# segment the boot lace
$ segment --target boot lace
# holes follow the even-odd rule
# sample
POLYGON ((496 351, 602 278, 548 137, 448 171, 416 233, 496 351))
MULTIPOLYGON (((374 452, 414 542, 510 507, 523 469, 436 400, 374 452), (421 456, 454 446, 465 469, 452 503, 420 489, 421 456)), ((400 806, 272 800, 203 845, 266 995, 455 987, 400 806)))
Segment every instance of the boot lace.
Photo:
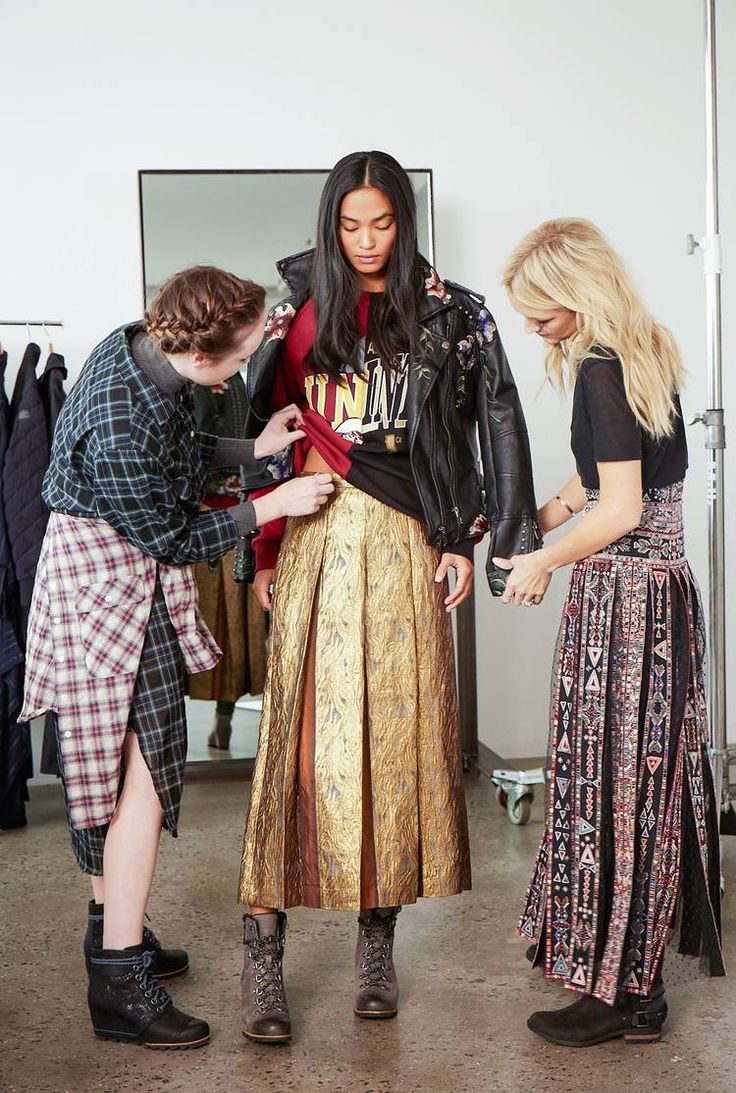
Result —
POLYGON ((386 991, 390 990, 391 948, 396 920, 397 911, 383 918, 374 914, 367 920, 360 919, 362 937, 364 941, 363 958, 360 965, 359 980, 362 989, 376 989, 386 991))
POLYGON ((154 951, 146 950, 138 958, 134 966, 134 978, 142 987, 144 995, 156 1009, 162 1010, 172 1002, 171 997, 166 989, 159 984, 151 975, 150 970, 154 957, 154 951))
POLYGON ((146 926, 143 926, 143 942, 152 950, 156 952, 161 950, 162 946, 159 940, 156 936, 153 930, 146 926))
POLYGON ((277 936, 269 936, 262 938, 252 938, 246 942, 253 965, 253 990, 256 1007, 260 1013, 270 1012, 288 1014, 283 982, 282 961, 284 947, 283 942, 277 936))

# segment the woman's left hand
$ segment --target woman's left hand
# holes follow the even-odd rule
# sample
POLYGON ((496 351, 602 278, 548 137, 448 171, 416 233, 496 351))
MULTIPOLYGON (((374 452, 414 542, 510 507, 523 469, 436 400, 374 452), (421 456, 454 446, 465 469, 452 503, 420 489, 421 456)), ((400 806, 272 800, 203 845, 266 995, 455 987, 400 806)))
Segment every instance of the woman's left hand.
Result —
POLYGON ((474 573, 474 566, 473 561, 462 555, 450 553, 443 553, 434 579, 438 583, 444 581, 450 568, 454 568, 456 572, 456 579, 454 588, 444 601, 446 610, 449 613, 470 596, 473 587, 474 573))
POLYGON ((254 454, 256 459, 261 459, 282 451, 297 440, 306 436, 305 432, 297 427, 302 425, 302 413, 295 404, 291 404, 273 415, 264 429, 255 441, 254 454))
POLYGON ((502 599, 502 603, 513 603, 517 605, 532 606, 541 604, 551 579, 552 574, 544 548, 527 554, 515 555, 508 559, 494 556, 493 561, 499 568, 511 571, 502 599))

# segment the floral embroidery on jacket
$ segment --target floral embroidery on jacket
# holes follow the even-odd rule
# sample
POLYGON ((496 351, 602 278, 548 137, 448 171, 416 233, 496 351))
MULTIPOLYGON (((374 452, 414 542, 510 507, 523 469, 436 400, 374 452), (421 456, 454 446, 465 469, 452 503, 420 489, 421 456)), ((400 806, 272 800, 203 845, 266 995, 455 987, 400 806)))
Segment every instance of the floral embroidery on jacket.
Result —
POLYGON ((272 455, 267 465, 267 471, 275 481, 282 481, 290 477, 293 472, 292 451, 290 447, 272 455))
POLYGON ((270 341, 284 338, 296 314, 296 310, 292 304, 287 302, 278 304, 271 310, 266 323, 264 334, 264 341, 270 341))
POLYGON ((484 307, 479 310, 476 322, 475 335, 479 345, 480 346, 488 345, 494 340, 496 332, 496 326, 488 310, 484 307))
POLYGON ((470 537, 477 535, 483 535, 490 530, 490 523, 484 514, 479 514, 475 519, 468 531, 467 535, 470 537))
POLYGON ((435 270, 431 268, 431 272, 425 281, 425 290, 427 295, 437 297, 442 303, 446 303, 450 301, 451 297, 444 284, 435 270))

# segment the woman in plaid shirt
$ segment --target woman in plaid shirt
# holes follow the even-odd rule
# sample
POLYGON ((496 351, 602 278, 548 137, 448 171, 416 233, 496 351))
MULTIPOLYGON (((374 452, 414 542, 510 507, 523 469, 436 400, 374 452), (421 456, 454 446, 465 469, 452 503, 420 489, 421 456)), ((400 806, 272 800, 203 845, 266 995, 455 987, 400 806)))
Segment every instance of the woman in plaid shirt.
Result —
POLYGON ((161 289, 143 321, 116 329, 92 353, 66 403, 58 424, 42 495, 51 513, 38 567, 29 624, 23 721, 54 710, 67 811, 75 856, 94 887, 84 948, 90 977, 89 1006, 96 1035, 161 1048, 197 1047, 209 1041, 208 1023, 180 1012, 156 980, 179 974, 189 967, 185 951, 165 950, 144 923, 162 826, 175 836, 187 746, 183 674, 212 668, 222 655, 198 612, 192 563, 215 560, 274 517, 315 513, 334 489, 327 473, 285 482, 267 496, 220 511, 199 511, 207 473, 214 466, 242 465, 247 479, 257 484, 284 477, 284 450, 303 435, 300 412, 292 406, 274 415, 256 440, 220 439, 196 431, 190 385, 222 385, 243 366, 263 337, 265 292, 260 286, 211 267, 196 267, 172 277, 161 289))

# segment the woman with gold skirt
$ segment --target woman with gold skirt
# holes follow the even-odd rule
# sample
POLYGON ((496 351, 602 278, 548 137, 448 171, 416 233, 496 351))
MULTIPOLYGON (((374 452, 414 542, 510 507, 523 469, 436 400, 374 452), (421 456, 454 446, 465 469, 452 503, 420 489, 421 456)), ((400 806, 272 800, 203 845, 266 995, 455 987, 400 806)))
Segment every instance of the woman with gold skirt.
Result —
MULTIPOLYGON (((294 293, 270 312, 264 343, 248 369, 247 382, 253 421, 272 406, 298 404, 307 436, 294 456, 295 473, 331 472, 335 488, 326 510, 307 521, 267 525, 255 540, 255 591, 264 609, 272 612, 271 644, 259 745, 243 848, 239 898, 250 907, 244 918, 243 1033, 254 1041, 283 1042, 292 1036, 282 974, 287 908, 298 905, 359 912, 354 1015, 363 1018, 391 1018, 397 1013, 398 987, 392 955, 395 922, 402 905, 422 897, 455 895, 471 887, 450 613, 472 591, 474 543, 494 519, 494 542, 513 542, 517 551, 532 549, 537 539, 528 442, 516 390, 491 317, 478 297, 442 282, 417 253, 415 201, 409 177, 392 157, 379 152, 348 155, 330 174, 321 200, 317 249, 288 260, 278 266, 294 293), (480 431, 487 493, 477 473, 476 430, 480 431), (457 574, 452 592, 445 581, 451 567, 457 574)), ((488 576, 498 592, 500 573, 492 568, 488 576)))

